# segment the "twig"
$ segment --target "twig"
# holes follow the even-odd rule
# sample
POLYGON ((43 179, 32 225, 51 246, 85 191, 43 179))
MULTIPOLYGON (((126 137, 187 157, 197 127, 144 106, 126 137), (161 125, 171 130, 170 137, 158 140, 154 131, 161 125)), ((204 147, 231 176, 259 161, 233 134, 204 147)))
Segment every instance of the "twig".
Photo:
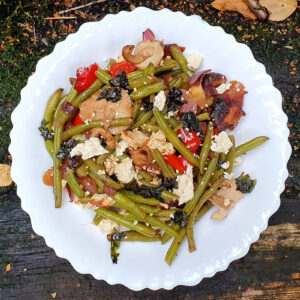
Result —
POLYGON ((75 19, 78 17, 72 16, 68 17, 70 16, 66 16, 64 17, 47 17, 44 19, 49 20, 58 20, 71 19, 75 19))
POLYGON ((58 12, 58 14, 62 14, 77 10, 90 6, 95 4, 100 3, 107 1, 108 0, 95 0, 97 1, 90 2, 86 4, 85 4, 75 7, 62 11, 58 12))

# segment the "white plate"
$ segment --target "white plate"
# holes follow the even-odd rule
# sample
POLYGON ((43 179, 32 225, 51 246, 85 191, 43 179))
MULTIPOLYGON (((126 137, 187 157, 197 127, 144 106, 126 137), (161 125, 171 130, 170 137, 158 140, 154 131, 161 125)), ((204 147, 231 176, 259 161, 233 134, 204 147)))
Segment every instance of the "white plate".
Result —
POLYGON ((236 42, 233 36, 225 33, 222 28, 210 26, 198 16, 186 16, 179 12, 172 12, 166 9, 155 11, 144 8, 138 8, 131 12, 122 12, 116 15, 109 15, 99 22, 83 24, 77 33, 69 35, 66 40, 57 44, 53 52, 38 62, 35 74, 30 77, 27 85, 21 92, 21 102, 12 114, 13 128, 11 132, 11 144, 9 150, 13 158, 12 176, 18 187, 17 191, 22 201, 22 208, 30 215, 33 228, 36 233, 44 237, 48 246, 54 249, 57 255, 67 259, 79 273, 91 273, 97 279, 102 279, 111 284, 122 284, 133 290, 166 288, 171 289, 178 285, 196 285, 202 278, 212 276, 218 271, 225 270, 232 261, 246 255, 252 242, 257 240, 261 232, 266 229, 269 217, 277 210, 280 204, 280 195, 284 188, 284 182, 288 174, 286 164, 291 152, 288 140, 287 118, 282 109, 280 92, 273 86, 271 77, 266 74, 265 67, 256 61, 247 46, 236 42), (196 225, 195 234, 198 250, 192 254, 188 253, 186 241, 182 246, 171 268, 164 261, 164 256, 170 244, 162 246, 158 243, 124 243, 121 247, 118 265, 112 265, 106 235, 101 233, 91 223, 93 212, 68 202, 65 196, 62 209, 55 209, 53 195, 51 189, 42 183, 43 172, 51 166, 51 161, 44 147, 44 143, 37 129, 41 121, 46 102, 51 93, 59 87, 63 87, 67 92, 70 87, 69 77, 74 77, 77 66, 87 66, 95 62, 102 66, 106 65, 104 58, 117 56, 124 45, 136 43, 141 40, 143 31, 148 27, 152 29, 158 39, 162 39, 167 43, 177 43, 186 47, 185 54, 197 52, 204 55, 203 69, 208 69, 225 74, 229 80, 238 80, 244 84, 248 93, 245 97, 244 108, 246 115, 240 122, 234 132, 238 145, 258 135, 268 135, 271 140, 245 156, 242 166, 236 169, 236 174, 243 170, 259 181, 253 192, 240 201, 224 221, 216 222, 210 219, 211 211, 196 225))

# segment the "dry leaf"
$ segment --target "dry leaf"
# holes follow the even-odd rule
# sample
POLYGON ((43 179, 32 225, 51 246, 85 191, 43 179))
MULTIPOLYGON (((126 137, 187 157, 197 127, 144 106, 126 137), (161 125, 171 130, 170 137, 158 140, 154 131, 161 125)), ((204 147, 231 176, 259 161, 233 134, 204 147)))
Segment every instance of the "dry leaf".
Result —
POLYGON ((273 21, 281 21, 286 19, 287 18, 296 10, 297 6, 297 0, 259 0, 260 4, 268 10, 270 14, 269 19, 273 21))
POLYGON ((56 297, 56 293, 51 293, 52 298, 55 299, 56 297))
POLYGON ((6 269, 5 274, 10 271, 11 271, 11 264, 8 264, 6 267, 6 269))
POLYGON ((8 165, 4 164, 0 164, 0 187, 10 186, 12 183, 12 179, 10 173, 11 167, 8 165))
POLYGON ((221 11, 236 11, 242 14, 245 18, 252 19, 257 19, 256 15, 252 12, 246 3, 242 0, 215 0, 211 5, 215 8, 221 11))

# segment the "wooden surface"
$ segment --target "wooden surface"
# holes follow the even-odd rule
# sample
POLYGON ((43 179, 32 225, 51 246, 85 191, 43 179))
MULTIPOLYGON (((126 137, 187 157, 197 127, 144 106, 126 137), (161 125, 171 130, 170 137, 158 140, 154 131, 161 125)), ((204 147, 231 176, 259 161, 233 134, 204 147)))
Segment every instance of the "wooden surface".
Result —
POLYGON ((252 246, 247 256, 230 264, 228 270, 216 274, 213 278, 205 279, 195 287, 180 286, 170 291, 161 290, 154 292, 147 289, 140 292, 133 292, 120 285, 110 286, 103 281, 97 281, 89 275, 78 274, 66 260, 56 257, 54 251, 46 246, 43 238, 35 235, 32 229, 28 215, 22 210, 15 186, 0 189, 0 299, 98 299, 300 299, 300 248, 299 149, 299 74, 297 69, 299 62, 299 13, 280 23, 245 21, 242 17, 234 13, 221 14, 207 5, 210 1, 106 1, 88 6, 70 13, 61 14, 72 18, 57 21, 45 20, 46 17, 61 16, 56 12, 95 1, 74 1, 70 0, 58 1, 22 1, 0 1, 0 163, 11 163, 7 148, 9 144, 10 114, 19 101, 19 93, 40 58, 51 52, 55 44, 69 33, 76 31, 83 22, 100 19, 107 13, 116 13, 120 10, 129 10, 142 4, 155 9, 167 7, 173 10, 180 10, 188 14, 198 14, 211 24, 221 26, 236 37, 238 41, 249 45, 257 59, 266 65, 267 72, 272 75, 276 87, 280 89, 284 97, 283 106, 289 117, 289 125, 291 132, 290 140, 293 147, 293 152, 289 165, 289 177, 286 184, 286 189, 281 198, 282 202, 280 209, 271 217, 268 228, 252 246), (12 270, 5 271, 9 264, 12 270))

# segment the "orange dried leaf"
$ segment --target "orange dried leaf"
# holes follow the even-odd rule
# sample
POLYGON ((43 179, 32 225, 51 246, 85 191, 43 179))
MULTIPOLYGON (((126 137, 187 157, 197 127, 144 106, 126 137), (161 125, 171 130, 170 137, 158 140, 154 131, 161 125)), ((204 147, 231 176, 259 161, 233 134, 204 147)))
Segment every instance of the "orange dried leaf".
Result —
POLYGON ((52 298, 55 299, 56 297, 56 293, 51 293, 52 298))
POLYGON ((215 0, 211 5, 215 8, 221 11, 234 11, 238 12, 244 16, 245 18, 252 19, 257 19, 256 15, 252 12, 246 3, 242 0, 215 0))
POLYGON ((273 21, 281 21, 286 19, 287 18, 296 10, 297 6, 297 0, 259 0, 260 4, 268 10, 270 14, 269 19, 273 21))
POLYGON ((0 164, 0 187, 10 186, 12 183, 12 179, 10 173, 11 167, 8 165, 4 164, 0 164))
POLYGON ((10 271, 11 271, 11 264, 8 264, 6 267, 6 269, 5 274, 10 271))

